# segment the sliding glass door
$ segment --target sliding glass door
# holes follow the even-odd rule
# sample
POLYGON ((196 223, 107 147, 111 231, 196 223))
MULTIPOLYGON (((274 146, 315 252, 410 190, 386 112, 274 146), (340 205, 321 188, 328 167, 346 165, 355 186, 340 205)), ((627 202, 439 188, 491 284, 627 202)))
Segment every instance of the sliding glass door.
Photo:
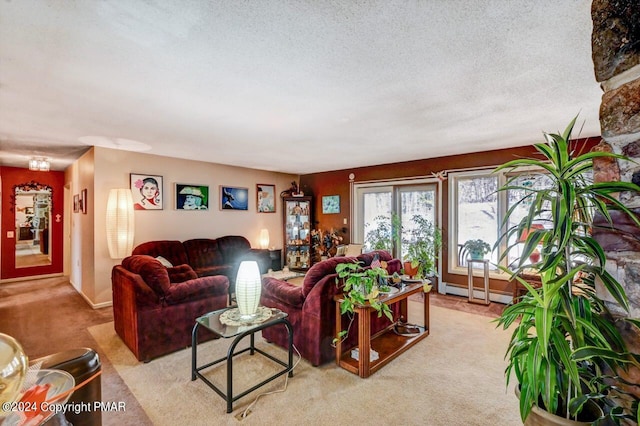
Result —
POLYGON ((394 256, 400 258, 406 253, 406 249, 402 246, 402 241, 410 241, 410 235, 415 226, 415 216, 420 216, 435 224, 437 223, 436 205, 437 195, 437 185, 432 183, 408 183, 380 184, 354 184, 354 225, 353 242, 365 243, 365 250, 371 250, 377 248, 375 242, 386 241, 385 249, 389 250, 394 256), (394 230, 401 225, 402 232, 401 239, 393 238, 394 230))

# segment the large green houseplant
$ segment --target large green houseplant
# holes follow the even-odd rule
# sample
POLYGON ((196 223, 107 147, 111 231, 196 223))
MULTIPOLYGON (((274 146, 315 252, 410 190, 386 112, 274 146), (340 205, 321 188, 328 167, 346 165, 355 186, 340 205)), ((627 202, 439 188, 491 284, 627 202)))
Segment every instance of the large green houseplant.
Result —
MULTIPOLYGON (((597 402, 603 410, 602 418, 607 417, 617 423, 623 418, 638 420, 638 398, 625 409, 614 407, 614 388, 615 373, 631 364, 640 366, 640 356, 629 353, 603 300, 596 294, 595 282, 599 281, 623 308, 628 309, 628 299, 623 288, 605 268, 606 258, 603 250, 591 234, 593 214, 597 212, 610 220, 609 210, 616 209, 624 212, 640 225, 637 217, 615 197, 615 193, 622 191, 639 191, 639 186, 625 182, 593 183, 591 175, 594 157, 625 158, 612 153, 594 152, 574 156, 569 141, 575 122, 575 117, 562 135, 545 133, 546 142, 534 145, 542 159, 524 158, 511 161, 497 168, 515 173, 534 167, 549 177, 550 183, 544 190, 516 184, 513 178, 500 191, 519 191, 524 195, 508 211, 503 225, 508 228, 497 245, 504 243, 511 249, 527 234, 519 261, 505 269, 527 289, 526 294, 505 309, 496 322, 505 329, 514 326, 506 356, 508 364, 506 371, 507 385, 512 374, 518 382, 521 416, 526 425, 533 406, 568 419, 576 418, 590 400, 597 402), (541 288, 535 288, 519 276, 525 269, 539 273, 541 288), (516 208, 528 205, 528 215, 508 226, 516 208), (535 263, 529 262, 529 256, 539 247, 542 257, 535 263), (535 222, 545 227, 531 226, 535 222)), ((640 326, 640 321, 629 319, 630 323, 640 326)))
POLYGON ((417 268, 416 276, 421 277, 432 277, 437 275, 437 264, 439 252, 442 246, 442 234, 440 228, 434 225, 432 221, 420 215, 414 215, 412 218, 414 225, 408 235, 403 241, 403 247, 406 247, 407 251, 403 260, 410 262, 412 267, 417 268))

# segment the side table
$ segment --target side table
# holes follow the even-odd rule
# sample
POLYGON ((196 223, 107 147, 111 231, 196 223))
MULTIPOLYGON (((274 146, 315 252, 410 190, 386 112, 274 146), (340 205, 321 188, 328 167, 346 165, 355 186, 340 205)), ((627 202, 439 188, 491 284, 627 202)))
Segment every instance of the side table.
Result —
MULTIPOLYGON (((373 309, 368 302, 364 305, 356 305, 353 310, 358 317, 358 348, 372 348, 379 353, 379 358, 375 361, 370 361, 370 350, 359 350, 358 361, 352 358, 349 350, 343 352, 341 340, 336 343, 336 363, 341 367, 363 378, 368 377, 420 341, 428 336, 430 332, 429 323, 429 292, 424 293, 424 327, 419 327, 420 332, 414 336, 403 336, 396 334, 393 330, 394 324, 383 330, 371 337, 371 313, 373 309)), ((423 292, 423 281, 416 283, 410 283, 396 293, 381 297, 380 301, 389 304, 400 302, 400 315, 407 319, 408 297, 413 294, 423 292)), ((336 336, 341 330, 341 321, 340 304, 343 296, 337 294, 334 298, 336 305, 336 336)))
POLYGON ((488 305, 490 304, 489 293, 489 260, 483 259, 472 259, 467 259, 468 269, 468 288, 469 292, 468 297, 468 302, 488 305), (484 270, 484 299, 474 298, 473 273, 473 263, 482 263, 484 270))
POLYGON ((222 324, 219 317, 226 311, 237 308, 230 307, 211 312, 197 319, 192 332, 192 369, 191 380, 193 381, 199 378, 227 402, 227 413, 232 413, 232 403, 277 378, 288 373, 289 377, 293 377, 293 328, 287 319, 288 314, 276 309, 271 309, 272 313, 270 318, 261 323, 235 326, 222 324), (233 357, 248 351, 252 355, 258 353, 281 365, 285 368, 252 387, 234 396, 233 389, 233 357), (197 366, 197 334, 199 327, 204 327, 221 337, 226 338, 235 337, 227 352, 226 356, 201 366, 197 366), (289 343, 288 352, 288 362, 283 361, 255 347, 254 333, 280 324, 284 325, 288 332, 289 343), (227 385, 225 392, 215 385, 199 372, 226 360, 227 385), (250 346, 235 353, 237 345, 245 336, 250 336, 250 346))
POLYGON ((273 271, 277 271, 282 269, 282 250, 280 249, 269 249, 269 254, 271 261, 270 267, 273 271))

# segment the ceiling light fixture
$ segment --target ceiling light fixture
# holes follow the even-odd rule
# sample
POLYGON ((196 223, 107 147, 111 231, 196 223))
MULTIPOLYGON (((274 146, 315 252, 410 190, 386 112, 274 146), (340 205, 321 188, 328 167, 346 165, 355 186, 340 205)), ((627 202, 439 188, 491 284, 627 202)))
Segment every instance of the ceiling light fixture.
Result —
POLYGON ((29 170, 36 171, 49 171, 50 169, 50 163, 47 159, 43 158, 33 158, 29 160, 29 170))

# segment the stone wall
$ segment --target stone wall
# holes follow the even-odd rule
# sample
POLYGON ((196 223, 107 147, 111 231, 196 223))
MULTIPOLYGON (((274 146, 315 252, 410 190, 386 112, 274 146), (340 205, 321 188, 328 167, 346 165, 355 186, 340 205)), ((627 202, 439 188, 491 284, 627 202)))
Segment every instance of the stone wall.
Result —
MULTIPOLYGON (((596 181, 620 180, 640 184, 640 8, 637 0, 593 0, 592 5, 593 32, 592 37, 592 53, 596 78, 604 92, 600 109, 601 132, 604 142, 597 148, 625 155, 636 161, 612 162, 608 160, 594 160, 594 177, 596 181)), ((640 229, 622 215, 613 215, 615 229, 601 229, 598 225, 606 227, 606 222, 600 217, 594 224, 594 234, 607 253, 607 269, 624 286, 631 303, 630 317, 640 318, 640 229)), ((640 214, 640 193, 620 193, 619 198, 624 204, 640 214)), ((624 313, 611 302, 613 312, 624 313)))

